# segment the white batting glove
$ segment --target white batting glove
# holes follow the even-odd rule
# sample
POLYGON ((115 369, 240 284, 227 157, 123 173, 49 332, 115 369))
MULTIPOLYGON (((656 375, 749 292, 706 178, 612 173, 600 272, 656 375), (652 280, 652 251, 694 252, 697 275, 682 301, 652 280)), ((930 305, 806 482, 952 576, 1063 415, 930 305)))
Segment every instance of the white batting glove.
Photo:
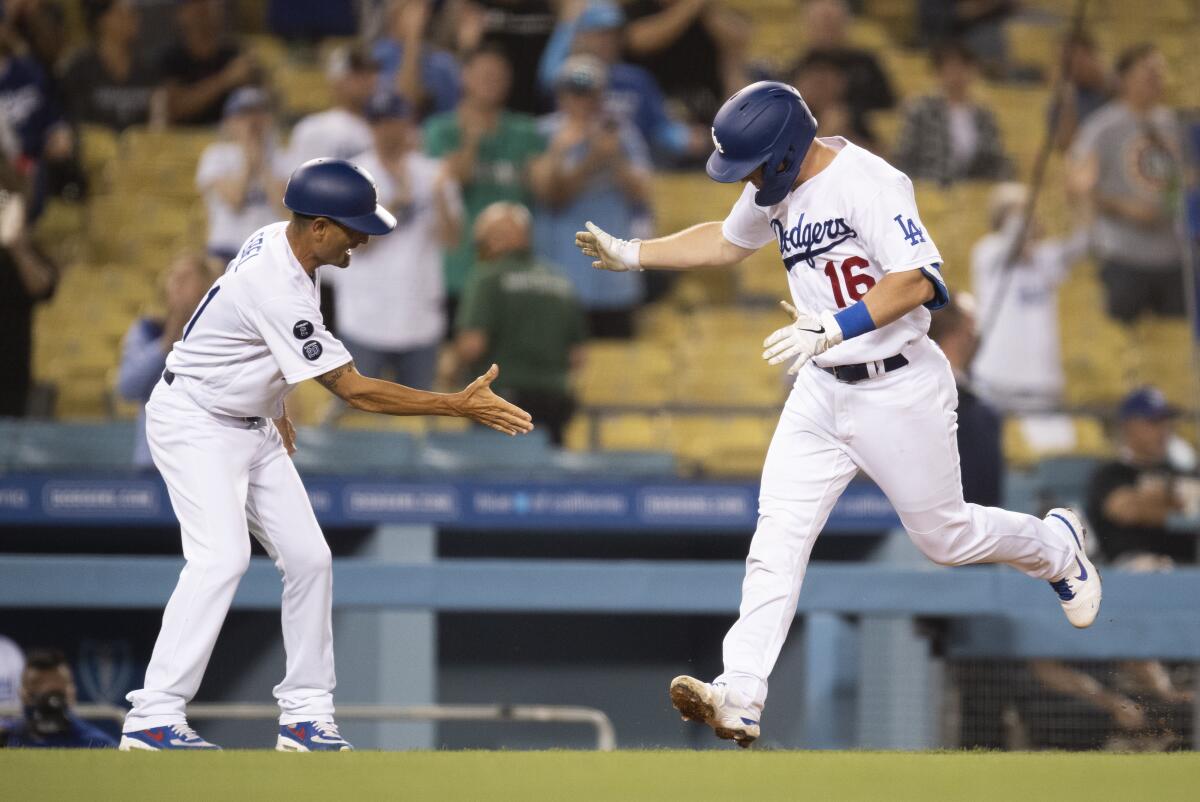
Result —
POLYGON ((602 230, 591 221, 585 223, 586 231, 576 233, 575 245, 586 255, 596 260, 591 264, 595 268, 617 272, 640 271, 644 269, 640 263, 641 239, 626 240, 617 238, 602 230))
POLYGON ((818 314, 807 312, 798 312, 785 300, 780 306, 794 319, 794 323, 777 330, 765 339, 763 357, 771 365, 777 365, 790 359, 795 358, 787 373, 794 376, 809 360, 843 341, 843 334, 832 312, 827 310, 818 314))

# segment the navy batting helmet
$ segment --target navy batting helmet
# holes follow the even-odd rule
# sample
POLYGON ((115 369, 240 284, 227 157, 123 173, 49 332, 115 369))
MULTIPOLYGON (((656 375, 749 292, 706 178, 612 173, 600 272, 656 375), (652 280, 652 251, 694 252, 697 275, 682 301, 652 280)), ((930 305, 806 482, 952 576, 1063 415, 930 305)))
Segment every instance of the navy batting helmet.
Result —
POLYGON ((296 213, 312 217, 325 217, 356 231, 371 235, 385 235, 396 227, 396 218, 378 203, 374 179, 365 170, 346 160, 329 158, 317 158, 304 163, 293 172, 285 189, 283 201, 286 208, 296 213))
POLYGON ((715 149, 707 163, 707 172, 712 179, 726 184, 744 180, 760 166, 764 167, 762 184, 755 197, 756 205, 769 206, 780 202, 792 188, 804 157, 816 135, 817 122, 795 87, 780 82, 761 81, 745 87, 727 100, 716 114, 712 128, 715 149))

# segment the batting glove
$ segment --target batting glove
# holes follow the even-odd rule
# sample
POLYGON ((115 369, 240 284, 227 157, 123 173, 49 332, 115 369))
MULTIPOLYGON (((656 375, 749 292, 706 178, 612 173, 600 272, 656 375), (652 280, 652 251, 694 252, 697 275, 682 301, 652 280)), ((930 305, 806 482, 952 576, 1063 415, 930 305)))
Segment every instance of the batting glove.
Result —
POLYGON ((591 263, 594 268, 618 272, 641 271, 640 257, 641 239, 626 240, 617 238, 605 232, 589 220, 585 225, 587 231, 576 233, 575 243, 585 255, 596 260, 591 263))
POLYGON ((794 323, 774 332, 764 340, 763 358, 771 365, 777 365, 790 359, 796 358, 786 372, 794 376, 811 359, 843 341, 843 333, 832 312, 827 310, 818 314, 798 311, 785 301, 780 306, 793 317, 794 323))

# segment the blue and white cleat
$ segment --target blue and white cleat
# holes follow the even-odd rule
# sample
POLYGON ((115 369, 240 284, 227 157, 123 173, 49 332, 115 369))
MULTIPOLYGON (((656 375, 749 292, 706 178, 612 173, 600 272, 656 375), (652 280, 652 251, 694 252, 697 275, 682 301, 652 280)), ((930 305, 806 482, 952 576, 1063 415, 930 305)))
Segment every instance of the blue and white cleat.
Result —
POLYGON ((1077 514, 1067 508, 1054 508, 1044 518, 1047 524, 1065 533, 1074 549, 1076 564, 1066 576, 1050 583, 1060 599, 1063 610, 1070 623, 1077 628, 1087 628, 1093 623, 1099 612, 1102 595, 1100 575, 1086 554, 1086 530, 1077 514))
POLYGON ((341 736, 336 724, 332 722, 308 721, 280 726, 276 747, 276 751, 293 752, 330 751, 353 751, 353 746, 341 736))
POLYGON ((730 703, 728 689, 724 683, 707 683, 689 676, 679 676, 672 681, 670 687, 670 697, 673 705, 681 714, 684 720, 698 720, 712 727, 718 738, 735 741, 742 748, 748 747, 760 736, 760 728, 756 713, 748 708, 736 706, 730 703))
POLYGON ((185 723, 145 729, 122 734, 118 749, 122 751, 144 750, 149 751, 172 750, 219 750, 220 747, 208 742, 201 737, 185 723))

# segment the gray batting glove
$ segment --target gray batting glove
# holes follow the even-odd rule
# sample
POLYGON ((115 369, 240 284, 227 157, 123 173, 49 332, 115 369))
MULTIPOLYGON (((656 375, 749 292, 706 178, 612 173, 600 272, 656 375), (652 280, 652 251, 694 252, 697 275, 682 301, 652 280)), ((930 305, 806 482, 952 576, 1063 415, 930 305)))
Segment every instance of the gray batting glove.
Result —
POLYGON ((791 325, 778 329, 765 339, 763 357, 771 365, 777 365, 790 359, 796 359, 786 372, 794 376, 811 359, 843 341, 843 334, 832 312, 827 310, 818 314, 797 311, 785 301, 780 305, 795 320, 791 325))
POLYGON ((617 238, 605 232, 589 220, 585 225, 587 231, 577 232, 575 242, 583 254, 594 259, 591 265, 595 268, 617 272, 640 271, 644 269, 640 262, 641 239, 626 240, 617 238))

